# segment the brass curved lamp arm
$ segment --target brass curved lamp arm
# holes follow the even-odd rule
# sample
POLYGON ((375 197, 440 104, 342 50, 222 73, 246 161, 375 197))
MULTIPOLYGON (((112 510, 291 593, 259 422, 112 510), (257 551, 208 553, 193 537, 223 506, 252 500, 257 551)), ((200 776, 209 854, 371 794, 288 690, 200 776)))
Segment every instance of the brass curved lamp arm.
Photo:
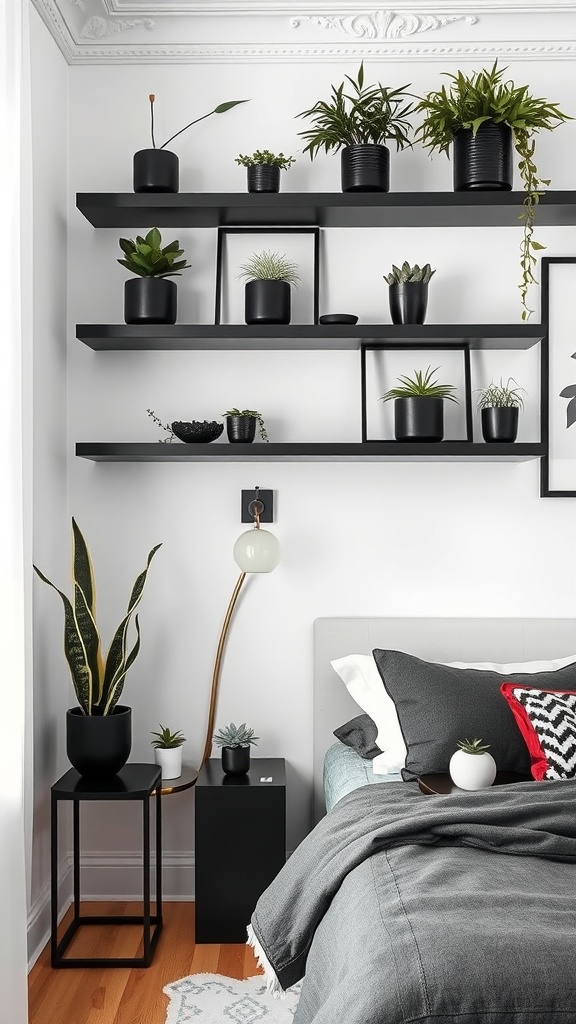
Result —
POLYGON ((220 674, 224 650, 231 620, 238 596, 246 575, 244 570, 238 578, 229 603, 224 620, 218 644, 214 666, 211 688, 208 721, 204 751, 199 768, 201 768, 212 753, 212 741, 218 694, 220 674))

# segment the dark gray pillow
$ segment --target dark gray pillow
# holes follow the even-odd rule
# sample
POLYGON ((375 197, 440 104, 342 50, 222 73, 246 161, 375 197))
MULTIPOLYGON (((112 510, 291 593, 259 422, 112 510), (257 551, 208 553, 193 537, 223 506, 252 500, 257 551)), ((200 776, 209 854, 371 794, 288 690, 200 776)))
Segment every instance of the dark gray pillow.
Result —
POLYGON ((382 752, 376 744, 377 728, 372 719, 366 714, 362 714, 334 730, 334 734, 341 742, 355 750, 362 758, 371 760, 382 752))
POLYGON ((423 774, 447 772, 451 755, 456 751, 458 740, 479 738, 487 743, 499 769, 530 775, 530 756, 513 714, 500 690, 502 683, 508 681, 552 691, 576 688, 576 663, 549 672, 503 674, 492 671, 456 668, 428 662, 402 652, 375 649, 373 655, 387 692, 395 705, 407 750, 406 764, 401 774, 405 780, 411 780, 423 774))

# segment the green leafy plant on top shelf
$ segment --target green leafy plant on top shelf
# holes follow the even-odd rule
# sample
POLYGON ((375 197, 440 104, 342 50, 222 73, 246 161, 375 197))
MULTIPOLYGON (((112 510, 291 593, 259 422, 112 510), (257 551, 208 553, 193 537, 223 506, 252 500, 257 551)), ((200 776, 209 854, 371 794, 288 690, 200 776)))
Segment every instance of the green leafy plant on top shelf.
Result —
POLYGON ((258 737, 254 735, 254 730, 246 727, 246 722, 239 726, 231 723, 214 734, 213 741, 217 745, 221 747, 247 747, 251 745, 257 745, 258 737))
POLYGON ((412 130, 409 117, 415 108, 406 94, 407 85, 394 89, 378 84, 369 86, 364 84, 364 69, 362 61, 355 79, 347 75, 339 86, 331 85, 330 101, 319 100, 309 109, 301 112, 296 116, 309 119, 314 127, 298 133, 306 142, 303 152, 308 152, 312 160, 322 148, 326 153, 350 146, 366 144, 384 144, 389 140, 394 142, 398 151, 412 145, 409 135, 412 130))
POLYGON ((160 724, 160 731, 151 731, 151 735, 155 738, 151 741, 151 745, 155 748, 164 749, 172 749, 183 745, 186 739, 181 730, 172 732, 169 728, 160 724))
POLYGON ((535 160, 535 134, 542 130, 552 130, 571 117, 560 111, 557 105, 531 95, 527 85, 517 87, 513 81, 503 79, 507 68, 498 68, 497 60, 491 68, 467 75, 460 71, 455 74, 444 73, 451 83, 421 97, 415 109, 425 116, 414 137, 431 151, 445 152, 449 156, 449 147, 457 130, 470 128, 475 136, 481 124, 487 121, 508 125, 511 130, 513 143, 519 159, 518 166, 525 192, 523 210, 520 216, 523 222, 523 238, 521 246, 521 279, 520 288, 523 320, 527 320, 533 311, 527 305, 528 285, 535 283, 536 252, 545 247, 533 239, 535 209, 550 180, 539 178, 535 160))
POLYGON ((140 645, 139 615, 135 616, 136 641, 131 651, 127 651, 128 630, 132 616, 141 599, 151 561, 161 544, 156 545, 149 553, 146 567, 137 577, 131 592, 127 611, 113 637, 107 656, 102 657, 100 636, 95 619, 95 584, 91 557, 85 540, 76 522, 72 517, 73 543, 73 602, 34 565, 37 576, 60 594, 64 607, 64 652, 69 666, 78 703, 85 715, 108 715, 112 713, 122 693, 126 674, 139 653, 140 645))
POLYGON ((227 101, 216 106, 213 110, 189 123, 173 135, 157 148, 155 138, 154 111, 155 94, 149 94, 151 126, 151 139, 153 148, 163 149, 172 141, 190 127, 199 122, 215 114, 223 114, 237 105, 250 101, 248 100, 241 100, 227 101))
POLYGON ((160 231, 154 226, 145 237, 137 236, 135 241, 128 239, 120 238, 119 244, 126 257, 117 261, 128 270, 141 277, 150 277, 157 278, 173 276, 181 276, 180 271, 191 266, 186 261, 179 258, 184 255, 184 250, 180 249, 178 239, 161 248, 162 239, 160 231))
POLYGON ((399 376, 399 386, 391 389, 381 396, 381 401, 389 401, 397 398, 414 397, 420 396, 441 398, 458 403, 458 399, 451 393, 455 390, 455 386, 447 384, 440 384, 432 378, 439 368, 432 369, 428 367, 426 371, 416 371, 413 377, 399 376))
POLYGON ((518 384, 511 376, 505 384, 501 378, 499 384, 492 382, 485 388, 475 391, 478 395, 477 406, 479 410, 490 408, 523 408, 524 404, 522 393, 526 393, 523 388, 518 387, 514 388, 509 387, 511 383, 518 384))
POLYGON ((284 170, 289 169, 296 159, 291 156, 287 158, 282 152, 276 155, 267 150, 262 151, 256 150, 251 156, 240 154, 235 160, 236 163, 244 167, 259 166, 276 166, 284 170))
POLYGON ((388 274, 383 275, 389 286, 403 283, 419 282, 427 284, 436 271, 431 269, 430 264, 425 264, 422 268, 418 264, 411 266, 405 261, 400 269, 393 264, 392 271, 388 274))
POLYGON ((259 280, 271 280, 284 281, 295 286, 299 284, 300 277, 297 264, 287 259, 286 255, 270 250, 265 250, 251 255, 246 262, 240 265, 239 278, 245 278, 250 281, 259 280))
POLYGON ((237 408, 232 408, 221 414, 223 417, 252 417, 256 418, 260 437, 263 442, 268 442, 269 440, 264 420, 261 413, 255 410, 245 409, 241 410, 237 408))
POLYGON ((481 739, 474 739, 472 740, 467 739, 457 742, 457 747, 466 753, 474 755, 480 755, 486 752, 490 748, 490 744, 483 744, 481 739))

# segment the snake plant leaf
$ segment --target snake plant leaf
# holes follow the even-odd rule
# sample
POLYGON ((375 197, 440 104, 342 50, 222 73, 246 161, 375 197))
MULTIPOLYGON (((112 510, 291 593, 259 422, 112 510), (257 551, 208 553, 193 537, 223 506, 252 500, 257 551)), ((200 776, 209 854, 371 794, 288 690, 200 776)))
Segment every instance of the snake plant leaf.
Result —
POLYGON ((135 660, 140 650, 140 630, 138 616, 136 615, 134 620, 137 637, 135 644, 130 653, 125 659, 118 672, 111 686, 103 708, 103 714, 110 714, 114 709, 122 693, 125 677, 129 669, 135 660))
POLYGON ((95 613, 95 589, 93 568, 89 551, 84 538, 74 518, 72 518, 73 540, 73 578, 82 591, 88 608, 93 616, 95 613))
POLYGON ((86 671, 87 702, 86 713, 91 716, 93 710, 93 706, 98 704, 101 698, 102 674, 102 665, 100 636, 92 613, 87 603, 83 592, 76 581, 74 587, 74 616, 83 650, 83 658, 86 671))
POLYGON ((85 651, 78 626, 75 617, 73 607, 67 596, 61 591, 34 565, 34 570, 40 578, 59 594, 63 602, 65 619, 64 628, 64 651, 70 670, 78 702, 85 714, 89 713, 87 709, 90 701, 89 686, 89 676, 85 659, 85 651))

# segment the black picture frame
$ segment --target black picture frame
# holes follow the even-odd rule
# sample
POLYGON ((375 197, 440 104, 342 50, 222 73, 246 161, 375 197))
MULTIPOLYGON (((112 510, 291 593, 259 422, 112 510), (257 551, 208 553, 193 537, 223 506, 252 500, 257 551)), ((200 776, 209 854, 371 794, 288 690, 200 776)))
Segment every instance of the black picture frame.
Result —
POLYGON ((576 256, 542 257, 540 270, 542 294, 541 307, 541 318, 545 333, 541 346, 541 438, 546 451, 541 459, 540 474, 541 480, 540 495, 545 498, 557 498, 576 497, 576 455, 574 459, 574 487, 553 486, 553 478, 558 475, 555 469, 559 449, 558 438, 566 430, 572 430, 574 435, 574 447, 576 453, 576 422, 568 426, 568 403, 571 399, 561 394, 565 387, 576 386, 576 361, 571 368, 569 360, 576 357, 576 335, 573 328, 573 314, 569 329, 562 321, 567 319, 567 314, 554 305, 555 269, 561 267, 573 267, 573 281, 568 292, 567 306, 572 306, 572 297, 576 288, 576 256))

